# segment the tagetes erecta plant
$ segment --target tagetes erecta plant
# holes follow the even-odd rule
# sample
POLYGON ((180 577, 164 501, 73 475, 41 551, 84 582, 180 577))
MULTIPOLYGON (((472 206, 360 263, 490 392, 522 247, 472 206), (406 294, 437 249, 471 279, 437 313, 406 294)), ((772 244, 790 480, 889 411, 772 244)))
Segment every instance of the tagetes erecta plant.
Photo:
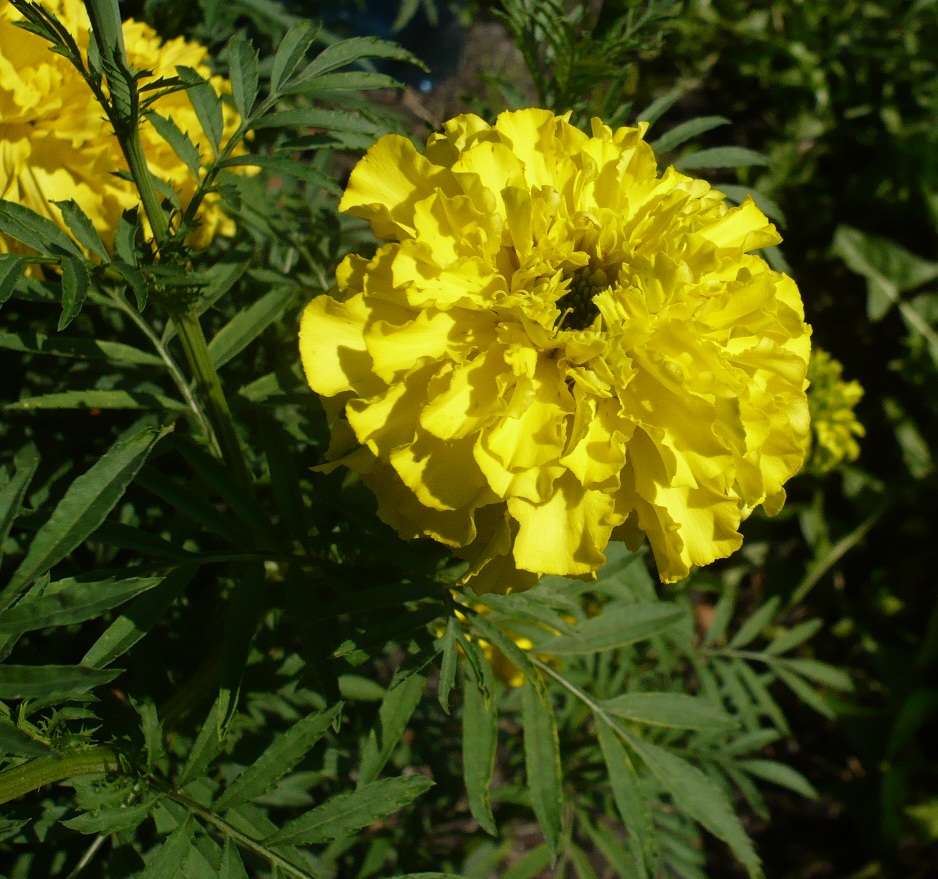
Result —
MULTIPOLYGON (((136 189, 131 181, 117 174, 128 169, 115 134, 77 69, 68 59, 50 51, 48 41, 13 24, 23 18, 8 0, 0 0, 0 197, 25 206, 66 228, 54 201, 74 200, 91 220, 104 241, 110 246, 121 213, 140 204, 136 189)), ((130 67, 151 73, 142 83, 177 76, 177 66, 188 66, 209 77, 208 52, 202 45, 179 38, 164 43, 148 25, 130 20, 124 23, 123 31, 130 67)), ((183 206, 190 201, 198 184, 187 167, 147 119, 139 131, 149 169, 178 192, 183 206)), ((164 95, 154 102, 154 111, 171 120, 194 141, 204 159, 212 156, 212 147, 184 90, 164 95)), ((90 22, 82 0, 46 0, 45 6, 58 17, 74 37, 80 51, 86 56, 90 38, 90 22)), ((216 197, 208 197, 199 216, 201 224, 191 243, 203 247, 217 234, 232 234, 235 224, 222 213, 216 197)), ((237 113, 225 106, 223 113, 225 135, 230 135, 238 125, 237 113)), ((220 77, 211 77, 216 92, 230 91, 230 86, 220 77)), ((0 234, 0 252, 9 250, 11 242, 0 234)))
POLYGON ((741 546, 740 521, 760 504, 772 515, 785 502, 784 484, 803 464, 810 434, 805 388, 811 337, 796 284, 750 251, 780 242, 778 232, 751 200, 734 208, 710 185, 669 168, 659 177, 655 156, 643 139, 644 127, 613 130, 594 119, 591 137, 547 110, 531 109, 501 114, 493 127, 472 114, 453 118, 418 151, 406 137, 380 138, 354 170, 339 208, 369 221, 376 236, 388 240, 370 260, 352 254, 337 269, 338 299, 322 295, 311 302, 303 316, 300 343, 307 380, 336 416, 329 458, 358 472, 377 497, 379 516, 405 537, 431 536, 470 562, 467 579, 477 592, 525 589, 544 573, 590 578, 602 566, 608 541, 621 538, 636 549, 647 536, 662 580, 671 582, 741 546))
POLYGON ((855 416, 854 408, 863 397, 864 390, 858 381, 844 381, 842 377, 843 365, 822 349, 815 347, 812 353, 808 370, 809 387, 808 398, 812 432, 812 443, 808 464, 810 470, 822 474, 830 471, 843 462, 853 462, 859 457, 860 449, 857 438, 865 436, 865 429, 855 416))

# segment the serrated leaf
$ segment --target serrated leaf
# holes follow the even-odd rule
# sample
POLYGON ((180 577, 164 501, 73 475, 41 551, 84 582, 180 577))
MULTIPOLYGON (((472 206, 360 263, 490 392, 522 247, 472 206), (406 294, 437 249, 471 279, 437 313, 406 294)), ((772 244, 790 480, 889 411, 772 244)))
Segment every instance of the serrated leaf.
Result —
POLYGON ((729 642, 728 649, 737 649, 747 645, 760 635, 771 622, 777 611, 780 601, 778 597, 774 596, 750 616, 743 624, 729 642))
POLYGON ((551 866, 555 860, 555 855, 547 844, 542 844, 531 850, 499 875, 499 879, 534 879, 534 877, 543 875, 551 866))
POLYGON ((360 769, 356 787, 360 789, 376 779, 400 741, 406 729, 408 723, 420 701, 426 681, 426 677, 415 673, 398 686, 388 690, 381 705, 377 727, 370 732, 362 753, 360 769))
POLYGON ((721 116, 705 116, 691 119, 677 125, 649 144, 656 155, 670 151, 697 136, 710 130, 731 123, 728 118, 721 116))
POLYGON ((248 118, 257 98, 259 77, 258 56, 251 42, 240 35, 235 35, 230 41, 226 51, 228 61, 233 100, 236 109, 243 120, 248 118))
POLYGON ((315 77, 311 79, 299 79, 284 90, 284 95, 293 95, 302 94, 307 96, 318 92, 348 90, 360 91, 378 89, 401 88, 402 84, 392 76, 385 74, 361 71, 351 71, 349 72, 331 73, 315 77))
POLYGON ((14 522, 21 511, 25 496, 39 463, 39 456, 36 447, 33 443, 29 443, 18 451, 14 457, 14 472, 9 482, 0 489, 0 549, 7 538, 14 522))
POLYGON ((0 754, 5 758, 10 755, 28 757, 41 757, 48 756, 51 752, 51 746, 35 739, 19 728, 7 717, 0 715, 0 754))
POLYGON ((225 837, 223 852, 221 862, 218 873, 218 879, 248 879, 248 876, 237 848, 229 836, 225 837))
POLYGON ((818 799, 818 793, 804 775, 792 768, 776 761, 761 759, 738 760, 738 766, 753 775, 793 791, 809 799, 818 799))
POLYGON ((711 622, 701 642, 703 648, 709 647, 719 642, 725 637, 728 626, 736 606, 737 586, 733 585, 725 588, 717 602, 711 622))
POLYGON ((7 405, 2 408, 13 411, 32 411, 50 409, 113 409, 171 411, 179 412, 189 410, 184 403, 167 396, 146 391, 118 390, 93 390, 75 390, 28 397, 7 405))
POLYGON ((376 124, 362 117, 336 110, 308 107, 274 112, 259 119, 254 126, 256 130, 291 127, 308 128, 319 128, 329 131, 350 132, 374 137, 377 131, 376 124))
POLYGON ((187 95, 215 155, 219 155, 221 140, 223 133, 223 118, 221 101, 210 82, 202 77, 194 68, 180 66, 176 69, 180 77, 187 86, 187 95))
POLYGON ((198 565, 185 565, 168 574, 161 583, 136 598, 106 630, 88 650, 82 660, 83 665, 103 668, 122 655, 147 634, 170 606, 182 593, 198 569, 198 565))
POLYGON ((150 797, 143 802, 115 807, 104 807, 91 812, 86 812, 61 822, 65 826, 79 833, 86 834, 107 834, 133 830, 141 823, 148 818, 154 807, 154 798, 150 797))
POLYGON ((319 27, 307 21, 302 21, 291 26, 280 43, 272 64, 270 76, 270 90, 272 94, 280 94, 282 86, 294 73, 318 34, 319 27))
MULTIPOLYGON (((136 236, 139 229, 138 210, 134 208, 123 212, 116 225, 114 247, 115 252, 122 262, 128 266, 135 267, 137 263, 136 244, 136 236)), ((142 306, 137 306, 142 309, 142 306)))
POLYGON ((746 868, 751 877, 763 876, 759 857, 723 789, 692 764, 661 747, 633 737, 630 744, 662 786, 671 796, 676 807, 716 836, 728 844, 736 857, 746 868))
POLYGON ((62 270, 61 282, 62 300, 62 310, 57 327, 58 331, 64 330, 80 312, 83 306, 89 288, 90 280, 87 268, 82 258, 66 256, 62 258, 61 266, 62 270))
POLYGON ((851 691, 854 687, 853 682, 849 674, 844 670, 818 660, 797 658, 787 658, 783 662, 784 667, 789 669, 804 677, 838 690, 851 691))
POLYGON ((820 694, 802 678, 786 669, 779 664, 773 669, 779 680, 786 684, 801 701, 828 719, 833 719, 835 715, 831 707, 821 694, 820 694))
POLYGON ((101 361, 111 361, 124 364, 162 366, 163 362, 158 356, 126 344, 81 337, 51 336, 36 332, 0 332, 0 348, 21 352, 46 354, 56 356, 101 361))
POLYGON ((441 648, 442 656, 439 682, 438 687, 438 701, 445 713, 449 714, 449 696, 454 685, 458 662, 458 656, 456 630, 460 625, 455 617, 450 617, 447 623, 446 630, 441 640, 441 648))
POLYGON ((237 573, 225 613, 225 625, 222 649, 219 690, 220 709, 219 714, 219 730, 226 729, 236 709, 242 681, 252 643, 265 607, 266 577, 263 561, 250 561, 237 573))
POLYGON ((717 729, 738 725, 737 720, 719 708, 698 697, 680 693, 658 692, 624 693, 597 703, 606 713, 640 723, 687 729, 717 729))
POLYGON ((724 146, 705 149, 679 157, 673 164, 676 169, 680 171, 717 168, 733 168, 759 165, 763 166, 768 164, 768 159, 763 154, 747 148, 732 146, 724 146))
POLYGON ((379 58, 414 64, 421 69, 426 70, 426 66, 410 52, 397 44, 374 37, 353 37, 326 46, 303 70, 290 85, 291 89, 307 81, 365 58, 379 58))
POLYGON ((109 262, 109 254, 105 245, 92 221, 88 216, 73 199, 53 202, 60 211, 65 222, 75 239, 90 252, 97 256, 105 263, 109 262))
POLYGON ((145 869, 139 874, 139 879, 177 879, 184 874, 184 868, 192 849, 193 838, 198 825, 191 813, 187 812, 183 820, 160 847, 155 854, 148 859, 145 869))
POLYGON ((748 689, 761 712, 772 721, 776 728, 785 734, 790 736, 790 729, 784 714, 770 693, 767 685, 748 663, 742 660, 735 660, 722 668, 727 680, 738 679, 748 689))
POLYGON ((240 156, 233 156, 218 164, 221 168, 244 167, 258 167, 268 171, 297 178, 312 186, 323 189, 334 194, 340 194, 342 190, 336 181, 308 163, 285 156, 275 156, 247 154, 240 156))
POLYGON ((154 111, 147 112, 147 118, 154 127, 162 139, 165 140, 197 181, 200 177, 201 161, 199 150, 188 134, 183 132, 173 120, 162 116, 154 111))
POLYGON ((644 121, 648 123, 650 127, 668 111, 681 97, 681 93, 675 90, 667 93, 657 98, 647 107, 636 114, 636 121, 644 121))
POLYGON ((579 625, 575 635, 560 636, 556 639, 543 642, 544 651, 559 655, 593 653, 623 647, 662 633, 685 616, 685 610, 676 604, 657 602, 645 603, 608 605, 601 616, 589 619, 579 625))
POLYGON ((0 231, 21 242, 41 254, 51 256, 59 256, 68 254, 81 259, 83 254, 74 241, 55 224, 50 220, 17 203, 0 199, 0 231))
POLYGON ((471 813, 482 828, 493 836, 497 836, 497 828, 491 808, 490 787, 495 765, 497 738, 497 711, 494 700, 485 698, 479 687, 464 672, 463 679, 462 744, 463 774, 471 813))
POLYGON ((765 654, 776 655, 782 654, 806 641, 823 627, 823 621, 819 619, 812 619, 803 622, 782 633, 773 639, 764 649, 765 654))
POLYGON ((171 428, 147 427, 127 438, 121 438, 85 473, 72 483, 46 523, 41 527, 32 542, 26 556, 14 572, 9 584, 0 597, 0 610, 9 607, 18 595, 35 579, 45 573, 91 535, 118 502, 156 444, 171 428))
POLYGON ((185 764, 179 774, 176 784, 176 788, 183 788, 191 782, 202 777, 214 759, 221 753, 224 743, 224 738, 220 733, 220 699, 216 698, 187 756, 185 764))
POLYGON ((476 630, 481 637, 504 654, 505 658, 523 674, 526 680, 530 681, 542 695, 546 694, 546 688, 541 673, 531 661, 525 650, 521 649, 500 627, 481 614, 474 614, 470 619, 471 626, 476 630))
POLYGON ((419 774, 376 781, 354 791, 340 794, 288 823, 282 828, 263 841, 267 845, 310 845, 323 843, 364 827, 393 814, 408 805, 432 786, 432 780, 419 774))
POLYGON ((20 699, 64 695, 75 696, 109 682, 122 672, 122 669, 96 669, 83 666, 53 665, 39 666, 2 664, 0 668, 0 699, 20 699))
POLYGON ((563 832, 563 807, 562 774, 557 727, 553 707, 548 694, 537 689, 529 679, 522 685, 522 721, 524 729, 525 760, 527 781, 533 808, 547 843, 553 852, 558 853, 563 832))
POLYGON ((227 787, 217 799, 213 808, 218 812, 258 797, 273 787, 277 781, 293 769, 326 733, 341 713, 343 703, 338 703, 325 711, 304 717, 285 732, 277 735, 272 744, 227 787))
POLYGON ((0 632, 24 632, 48 627, 68 625, 95 618, 161 583, 166 575, 146 577, 109 578, 90 582, 70 578, 51 583, 38 598, 28 596, 12 608, 0 612, 0 632))
POLYGON ((259 421, 261 443, 267 463, 271 486, 282 522, 287 528, 291 536, 305 546, 309 546, 309 536, 312 530, 307 520, 306 509, 296 459, 291 446, 293 440, 282 426, 279 421, 273 418, 264 418, 259 421))
POLYGON ((147 774, 152 774, 156 766, 166 755, 163 743, 163 736, 162 725, 155 705, 149 697, 137 700, 130 696, 130 703, 140 718, 140 724, 144 742, 145 766, 147 774))
POLYGON ((597 717, 596 728, 600 746, 607 769, 609 782, 620 817, 628 833, 628 843, 634 859, 639 879, 643 879, 650 874, 655 876, 658 857, 656 835, 649 803, 641 788, 634 766, 617 735, 604 719, 597 717))
POLYGON ((266 328, 279 319, 292 302, 296 294, 296 287, 282 287, 269 292, 241 311, 213 337, 208 347, 209 353, 216 368, 220 368, 251 344, 266 328))
POLYGON ((8 301, 11 297, 28 261, 26 257, 10 254, 0 254, 0 306, 8 301))

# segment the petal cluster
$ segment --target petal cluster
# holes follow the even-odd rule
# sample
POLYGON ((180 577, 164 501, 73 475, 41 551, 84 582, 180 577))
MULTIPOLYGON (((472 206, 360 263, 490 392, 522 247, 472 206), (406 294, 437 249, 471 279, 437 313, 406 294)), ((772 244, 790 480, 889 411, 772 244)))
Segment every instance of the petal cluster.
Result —
POLYGON ((857 438, 865 436, 865 430, 854 414, 854 408, 862 398, 865 389, 855 380, 847 382, 842 379, 842 364, 823 349, 815 347, 812 352, 808 370, 809 387, 808 398, 813 440, 809 459, 809 469, 817 473, 827 473, 844 461, 851 462, 859 457, 860 449, 857 438))
POLYGON ((387 136, 376 143, 353 171, 340 208, 367 221, 386 242, 371 259, 350 255, 337 270, 338 296, 313 299, 302 318, 300 346, 308 382, 336 412, 330 458, 357 471, 378 497, 379 515, 405 537, 430 536, 470 562, 469 577, 476 591, 525 589, 544 573, 590 578, 603 563, 608 541, 622 538, 634 548, 648 537, 661 578, 669 582, 740 547, 739 522, 760 504, 773 514, 785 500, 783 484, 804 462, 810 428, 804 387, 811 339, 796 284, 750 252, 781 240, 752 200, 733 208, 710 185, 669 168, 660 175, 643 127, 612 130, 594 119, 590 136, 546 110, 530 109, 501 114, 493 127, 472 114, 454 118, 419 151, 405 137, 387 136))
MULTIPOLYGON (((112 244, 115 225, 122 212, 139 204, 134 183, 115 175, 128 167, 109 123, 76 68, 65 58, 50 51, 47 41, 14 25, 22 17, 8 0, 0 0, 0 197, 22 204, 62 226, 62 217, 52 201, 74 199, 87 214, 107 244, 112 244)), ((176 76, 176 66, 191 66, 208 77, 207 50, 201 45, 178 38, 164 43, 148 25, 130 20, 123 25, 129 63, 133 69, 151 71, 154 78, 176 76)), ((191 199, 197 185, 188 169, 147 120, 141 127, 142 146, 151 170, 178 191, 183 205, 191 199)), ((161 97, 153 107, 160 115, 171 118, 183 132, 187 132, 205 158, 213 153, 186 93, 178 92, 161 97)), ((52 0, 45 5, 65 24, 83 54, 87 51, 91 26, 82 0, 52 0)), ((215 234, 231 234, 233 226, 216 201, 206 203, 194 245, 206 245, 215 234)), ((228 135, 237 127, 237 115, 226 107, 224 119, 228 135)), ((216 91, 231 90, 219 76, 212 79, 216 91)), ((12 245, 0 234, 0 253, 12 245)))

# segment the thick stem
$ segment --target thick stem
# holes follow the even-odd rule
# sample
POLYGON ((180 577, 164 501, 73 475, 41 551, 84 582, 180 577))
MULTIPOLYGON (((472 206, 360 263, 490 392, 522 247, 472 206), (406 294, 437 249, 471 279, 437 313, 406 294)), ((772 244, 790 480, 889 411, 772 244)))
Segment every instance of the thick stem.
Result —
POLYGON ((45 785, 88 774, 102 774, 118 770, 120 765, 117 753, 107 746, 98 746, 86 750, 35 759, 0 773, 0 805, 4 804, 34 791, 45 785))

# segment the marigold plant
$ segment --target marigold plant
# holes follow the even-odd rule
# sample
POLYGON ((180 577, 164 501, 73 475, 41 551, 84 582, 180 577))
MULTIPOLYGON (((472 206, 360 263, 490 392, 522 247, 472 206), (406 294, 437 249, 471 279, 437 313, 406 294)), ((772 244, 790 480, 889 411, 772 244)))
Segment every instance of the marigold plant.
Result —
POLYGON ((810 431, 805 389, 811 337, 796 284, 751 252, 781 240, 775 228, 750 199, 733 208, 711 185, 668 168, 659 176, 653 151, 643 140, 644 126, 612 130, 595 119, 590 136, 545 109, 502 113, 493 127, 474 115, 456 117, 430 138, 422 155, 404 136, 382 137, 355 168, 339 208, 369 221, 376 235, 389 241, 370 259, 350 255, 337 270, 339 299, 320 295, 304 312, 300 345, 308 381, 336 414, 330 458, 358 472, 377 496, 379 515, 405 537, 430 536, 470 562, 467 578, 478 592, 525 589, 544 573, 590 578, 602 566, 608 541, 622 538, 634 549, 647 535, 662 581, 674 581, 741 546, 740 523, 759 504, 773 515, 785 501, 784 483, 803 465, 810 431))
POLYGON ((858 381, 844 381, 842 377, 843 365, 823 349, 815 348, 812 353, 807 376, 810 382, 808 397, 812 431, 812 445, 808 464, 812 470, 822 473, 830 471, 844 461, 851 462, 856 460, 861 450, 856 438, 865 436, 865 430, 854 414, 854 408, 863 397, 864 390, 858 381))
MULTIPOLYGON (((47 41, 14 25, 23 18, 8 0, 0 0, 0 197, 24 205, 65 228, 61 215, 52 202, 74 200, 93 222, 99 234, 110 246, 120 214, 140 203, 134 183, 118 173, 128 170, 117 138, 78 70, 68 59, 50 51, 47 41)), ((188 66, 209 77, 207 48, 179 37, 164 43, 148 25, 130 20, 123 27, 128 59, 132 69, 151 72, 141 83, 177 76, 177 66, 188 66)), ((183 204, 189 202, 198 184, 190 171, 148 120, 141 125, 141 139, 150 170, 177 191, 183 204)), ((177 91, 158 97, 152 110, 174 121, 180 130, 188 134, 204 158, 212 156, 211 145, 185 92, 177 91)), ((86 55, 90 39, 90 22, 81 0, 57 0, 46 4, 74 37, 80 51, 86 55)), ((210 197, 199 216, 202 223, 192 243, 198 246, 207 244, 215 234, 232 234, 234 226, 210 197)), ((227 107, 224 112, 225 131, 228 135, 237 127, 237 115, 227 107)), ((231 89, 221 77, 211 78, 217 93, 231 89)), ((0 252, 10 250, 12 242, 0 234, 0 252)))

